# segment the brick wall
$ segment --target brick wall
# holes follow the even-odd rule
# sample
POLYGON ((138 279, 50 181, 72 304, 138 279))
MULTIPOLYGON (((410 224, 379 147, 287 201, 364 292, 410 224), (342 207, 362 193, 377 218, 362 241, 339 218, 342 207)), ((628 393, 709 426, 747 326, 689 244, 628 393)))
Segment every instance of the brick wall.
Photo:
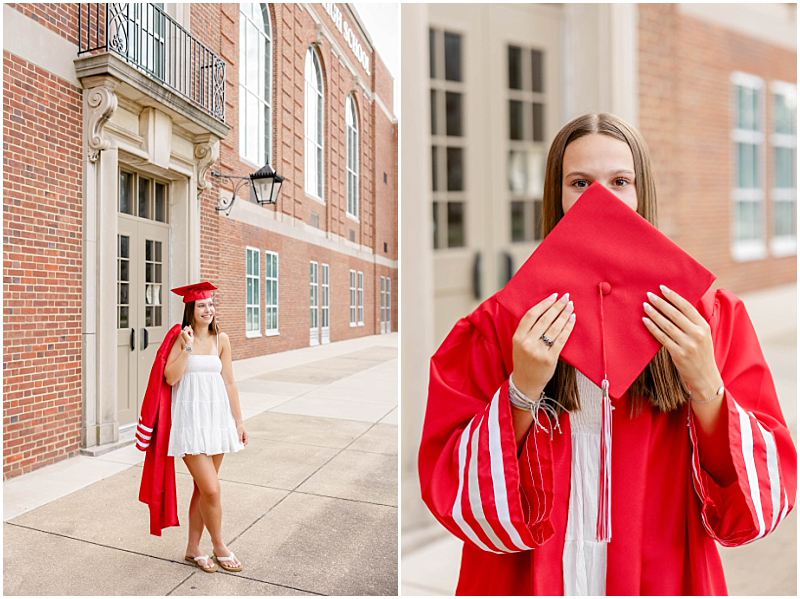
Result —
POLYGON ((16 3, 8 5, 66 39, 77 46, 78 42, 79 3, 16 3))
MULTIPOLYGON (((733 116, 731 73, 741 71, 761 77, 766 86, 767 141, 772 127, 772 104, 768 86, 772 80, 796 82, 796 53, 682 14, 676 5, 639 5, 639 73, 640 129, 650 148, 658 187, 661 228, 684 249, 718 276, 716 285, 740 293, 796 280, 796 257, 773 257, 747 262, 735 262, 731 255, 733 204, 731 195, 734 173, 734 148, 730 139, 733 116)), ((770 239, 772 211, 770 192, 772 176, 772 156, 767 143, 765 188, 767 245, 770 239)))
POLYGON ((4 220, 3 225, 4 281, 4 354, 3 373, 4 479, 77 454, 80 440, 81 411, 82 227, 82 90, 8 52, 4 52, 3 107, 4 220))

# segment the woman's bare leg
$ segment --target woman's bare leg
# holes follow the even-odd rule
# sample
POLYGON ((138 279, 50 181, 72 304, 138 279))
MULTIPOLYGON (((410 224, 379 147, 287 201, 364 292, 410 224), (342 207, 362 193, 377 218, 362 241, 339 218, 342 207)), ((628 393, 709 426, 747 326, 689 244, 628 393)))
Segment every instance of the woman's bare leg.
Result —
MULTIPOLYGON (((227 557, 231 553, 223 542, 221 532, 221 522, 222 518, 218 472, 224 454, 210 456, 201 454, 184 456, 184 460, 194 480, 194 491, 190 505, 189 520, 189 539, 190 545, 196 537, 198 553, 200 539, 204 527, 209 530, 215 552, 220 556, 227 557)), ((239 564, 238 559, 228 565, 236 568, 239 564)))

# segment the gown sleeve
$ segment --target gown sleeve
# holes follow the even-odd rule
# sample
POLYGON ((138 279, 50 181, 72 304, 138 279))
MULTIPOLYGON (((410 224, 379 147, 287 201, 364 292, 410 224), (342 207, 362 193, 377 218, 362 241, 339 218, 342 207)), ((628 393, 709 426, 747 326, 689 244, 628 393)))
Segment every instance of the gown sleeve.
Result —
POLYGON ((427 409, 419 458, 419 470, 423 499, 435 517, 452 533, 467 543, 488 552, 507 553, 529 550, 540 545, 554 533, 549 518, 552 494, 552 452, 548 435, 531 430, 522 457, 518 458, 508 393, 508 376, 500 350, 477 330, 467 319, 461 319, 432 359, 427 409), (528 447, 541 440, 542 452, 531 457, 528 447))
POLYGON ((752 324, 741 300, 724 290, 716 291, 710 322, 716 361, 725 386, 723 421, 727 419, 727 431, 723 431, 722 440, 727 439, 727 448, 711 448, 698 441, 698 426, 690 409, 689 423, 692 446, 692 470, 694 486, 702 504, 701 512, 703 524, 708 534, 724 546, 738 546, 760 538, 773 531, 793 507, 796 490, 796 452, 780 408, 774 384, 752 324), (730 451, 728 458, 735 472, 732 481, 716 481, 701 465, 704 445, 707 452, 730 451))

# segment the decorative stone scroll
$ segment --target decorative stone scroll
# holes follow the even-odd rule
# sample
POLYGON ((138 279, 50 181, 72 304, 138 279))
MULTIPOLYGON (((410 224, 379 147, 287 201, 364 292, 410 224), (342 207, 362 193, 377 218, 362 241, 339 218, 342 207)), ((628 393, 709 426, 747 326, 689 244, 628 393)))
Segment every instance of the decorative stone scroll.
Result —
POLYGON ((209 169, 219 157, 219 139, 212 135, 198 136, 198 140, 194 145, 194 155, 197 160, 196 167, 197 192, 198 196, 212 185, 204 179, 209 169))
POLYGON ((91 110, 88 116, 88 159, 93 163, 98 160, 100 151, 110 148, 110 141, 103 136, 103 128, 116 110, 118 103, 117 97, 113 90, 103 86, 99 86, 87 90, 87 103, 91 110))

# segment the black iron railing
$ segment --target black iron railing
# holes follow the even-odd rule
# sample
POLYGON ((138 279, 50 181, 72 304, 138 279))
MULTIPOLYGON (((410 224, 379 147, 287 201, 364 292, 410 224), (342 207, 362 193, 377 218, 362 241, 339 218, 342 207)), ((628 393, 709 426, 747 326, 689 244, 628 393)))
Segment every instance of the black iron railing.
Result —
POLYGON ((163 85, 178 93, 221 121, 225 122, 225 62, 189 33, 160 8, 151 3, 79 3, 79 55, 87 53, 98 53, 110 51, 163 85))

